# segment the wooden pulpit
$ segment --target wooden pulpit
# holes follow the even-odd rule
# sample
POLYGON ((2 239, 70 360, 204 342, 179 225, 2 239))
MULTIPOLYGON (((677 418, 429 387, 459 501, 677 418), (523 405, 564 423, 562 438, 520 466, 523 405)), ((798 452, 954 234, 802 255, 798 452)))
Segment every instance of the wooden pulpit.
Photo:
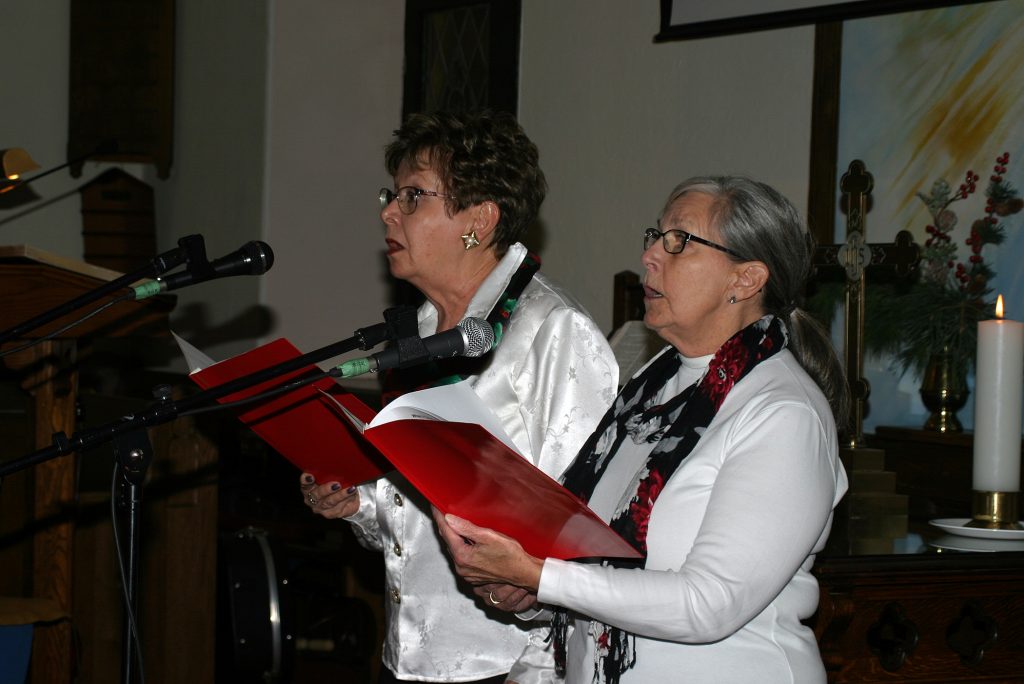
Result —
MULTIPOLYGON (((55 432, 74 433, 78 382, 76 357, 80 341, 87 338, 114 337, 167 329, 167 317, 174 304, 172 298, 160 297, 139 301, 124 301, 47 340, 27 346, 104 303, 100 301, 26 334, 26 338, 5 343, 3 363, 17 373, 20 386, 30 394, 34 418, 34 450, 52 446, 55 432)), ((27 518, 23 529, 31 531, 28 567, 32 597, 54 600, 64 613, 72 615, 73 555, 76 454, 53 459, 8 477, 0 494, 26 502, 27 518)), ((0 246, 0 330, 7 330, 114 279, 122 274, 26 246, 0 246)), ((72 681, 72 628, 68 619, 38 626, 35 631, 31 669, 33 682, 64 684, 72 681)), ((4 453, 3 461, 21 457, 24 453, 4 453)))

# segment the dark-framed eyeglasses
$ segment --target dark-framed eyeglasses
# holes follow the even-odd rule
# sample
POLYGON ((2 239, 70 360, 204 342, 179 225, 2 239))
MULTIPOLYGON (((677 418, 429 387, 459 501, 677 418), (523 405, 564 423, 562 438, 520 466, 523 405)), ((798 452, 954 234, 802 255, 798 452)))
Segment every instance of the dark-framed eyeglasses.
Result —
POLYGON ((719 250, 746 262, 746 258, 729 248, 679 229, 671 229, 664 232, 652 227, 645 230, 644 237, 644 251, 648 249, 661 237, 664 250, 671 254, 679 254, 684 250, 688 242, 692 241, 719 250))
POLYGON ((453 197, 448 195, 444 195, 437 192, 425 190, 412 186, 405 186, 393 191, 388 188, 381 188, 379 198, 382 210, 386 208, 391 202, 397 200, 399 210, 406 215, 414 213, 418 205, 418 199, 422 196, 426 196, 437 197, 445 199, 452 199, 453 197))

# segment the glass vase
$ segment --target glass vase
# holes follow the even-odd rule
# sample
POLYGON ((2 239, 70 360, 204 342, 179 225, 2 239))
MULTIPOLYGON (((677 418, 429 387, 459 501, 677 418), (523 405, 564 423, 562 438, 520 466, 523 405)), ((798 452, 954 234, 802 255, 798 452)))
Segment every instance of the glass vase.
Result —
POLYGON ((965 368, 949 353, 944 351, 932 354, 923 376, 920 394, 924 405, 931 413, 923 426, 925 430, 946 433, 963 433, 963 427, 956 414, 964 405, 969 393, 967 388, 965 368))

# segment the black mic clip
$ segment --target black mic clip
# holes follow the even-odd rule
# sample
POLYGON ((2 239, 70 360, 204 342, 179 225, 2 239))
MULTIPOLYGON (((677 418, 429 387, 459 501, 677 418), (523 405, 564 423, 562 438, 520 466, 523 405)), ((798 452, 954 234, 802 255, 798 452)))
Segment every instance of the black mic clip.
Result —
POLYGON ((417 317, 417 308, 410 306, 397 306, 385 310, 384 315, 389 334, 389 340, 395 341, 390 349, 397 353, 398 361, 394 368, 404 368, 422 363, 431 359, 433 355, 419 335, 419 329, 417 317))
POLYGON ((417 307, 406 305, 401 305, 386 309, 383 313, 389 336, 387 340, 400 340, 407 337, 416 336, 419 334, 417 316, 417 307))
POLYGON ((184 237, 179 240, 179 245, 186 251, 186 259, 188 271, 197 279, 207 280, 213 277, 214 273, 213 269, 206 255, 205 244, 202 235, 197 234, 184 237))
POLYGON ((183 263, 194 264, 208 264, 202 235, 195 234, 183 237, 178 240, 178 247, 158 255, 150 261, 151 270, 147 275, 151 277, 160 276, 175 268, 183 263))
POLYGON ((395 368, 404 368, 418 364, 423 362, 429 360, 432 356, 426 347, 422 338, 415 334, 414 336, 401 338, 395 341, 393 348, 398 353, 398 362, 395 368))
POLYGON ((397 367, 402 368, 414 365, 428 359, 430 354, 419 334, 416 308, 409 306, 398 306, 385 310, 384 315, 390 340, 394 341, 394 348, 397 352, 399 361, 397 367))
POLYGON ((418 335, 417 308, 412 306, 403 305, 389 308, 384 311, 385 322, 357 329, 355 333, 355 337, 359 343, 359 349, 368 350, 385 341, 391 342, 418 335))

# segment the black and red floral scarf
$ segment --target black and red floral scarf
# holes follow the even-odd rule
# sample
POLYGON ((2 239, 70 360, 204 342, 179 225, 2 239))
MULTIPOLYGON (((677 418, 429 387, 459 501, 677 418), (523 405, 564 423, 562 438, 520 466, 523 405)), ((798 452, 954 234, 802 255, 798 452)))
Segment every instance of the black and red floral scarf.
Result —
MULTIPOLYGON (((470 376, 479 374, 492 357, 489 353, 477 358, 457 356, 405 368, 386 371, 382 379, 382 404, 386 404, 398 397, 409 392, 459 382, 470 376)), ((494 347, 498 346, 510 323, 511 317, 523 292, 540 268, 541 263, 538 255, 528 252, 486 318, 495 333, 494 347)))
MULTIPOLYGON (((701 379, 663 404, 654 404, 660 390, 679 371, 682 362, 679 353, 670 350, 660 355, 640 374, 627 383, 563 477, 564 486, 586 503, 625 438, 630 437, 634 443, 656 443, 648 457, 635 492, 608 524, 643 555, 641 559, 625 562, 618 560, 604 562, 620 567, 644 567, 647 555, 646 535, 651 511, 665 484, 685 458, 691 453, 732 388, 758 364, 785 348, 788 342, 785 326, 777 317, 767 315, 738 332, 718 349, 701 379)), ((594 623, 598 654, 593 681, 617 684, 622 674, 636 664, 635 635, 616 627, 594 623)), ((552 632, 557 670, 564 674, 569 613, 564 607, 553 610, 552 632)))

